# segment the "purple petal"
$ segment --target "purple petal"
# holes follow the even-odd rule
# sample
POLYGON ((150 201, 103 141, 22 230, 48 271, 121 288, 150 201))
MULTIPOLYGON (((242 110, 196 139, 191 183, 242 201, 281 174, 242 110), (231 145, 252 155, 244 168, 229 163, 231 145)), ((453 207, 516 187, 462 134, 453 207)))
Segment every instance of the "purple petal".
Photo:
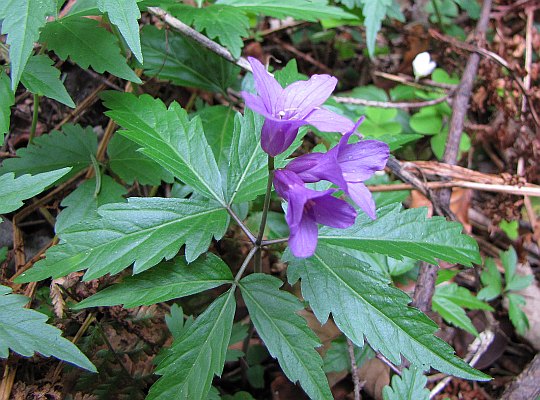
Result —
POLYGON ((288 149, 297 136, 299 127, 305 124, 305 122, 300 120, 293 121, 270 119, 272 118, 267 118, 264 123, 261 134, 261 146, 265 152, 274 157, 288 149))
POLYGON ((305 118, 306 122, 315 127, 319 130, 323 132, 341 132, 341 133, 353 131, 355 124, 351 120, 336 113, 323 108, 315 110, 311 113, 305 118))
POLYGON ((325 164, 325 153, 310 153, 299 156, 293 159, 287 164, 286 169, 295 172, 305 182, 316 182, 322 179, 318 175, 321 164, 325 164))
POLYGON ((389 156, 389 148, 386 143, 374 140, 366 140, 356 143, 340 147, 337 159, 340 166, 343 172, 344 179, 348 182, 360 182, 369 179, 375 171, 384 169, 389 156))
POLYGON ((345 201, 334 197, 330 195, 322 197, 313 200, 314 204, 312 208, 315 215, 315 219, 318 223, 336 228, 341 228, 341 229, 349 227, 354 224, 357 214, 354 208, 345 201))
POLYGON ((246 106, 252 110, 266 117, 272 117, 271 110, 267 109, 261 97, 252 94, 247 92, 242 91, 241 94, 244 99, 246 106))
POLYGON ((283 88, 281 86, 275 79, 256 58, 248 57, 248 60, 252 68, 256 89, 266 108, 271 114, 276 115, 276 105, 283 92, 283 88))
POLYGON ((348 193, 352 200, 372 219, 376 219, 375 203, 369 190, 363 183, 359 182, 360 183, 349 183, 348 188, 348 193))
POLYGON ((294 228, 291 227, 288 243, 292 253, 295 257, 304 258, 312 256, 316 249, 318 237, 318 229, 317 224, 313 216, 308 213, 305 213, 299 225, 294 228))
POLYGON ((320 106, 326 101, 333 91, 337 83, 337 79, 329 75, 314 75, 307 81, 297 81, 286 87, 283 91, 279 99, 276 110, 284 112, 284 118, 289 119, 293 117, 296 119, 303 119, 316 107, 320 106))

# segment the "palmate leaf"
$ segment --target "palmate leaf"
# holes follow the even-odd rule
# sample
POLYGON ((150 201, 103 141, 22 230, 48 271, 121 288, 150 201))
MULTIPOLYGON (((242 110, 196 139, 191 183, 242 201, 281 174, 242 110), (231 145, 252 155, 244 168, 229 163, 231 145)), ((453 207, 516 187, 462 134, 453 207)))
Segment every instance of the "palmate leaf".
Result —
POLYGON ((32 93, 51 98, 60 102, 72 108, 76 108, 74 103, 60 79, 60 71, 53 66, 53 62, 47 55, 38 55, 30 57, 21 77, 21 81, 26 88, 32 93))
POLYGON ((4 142, 3 141, 5 133, 9 132, 10 123, 11 107, 15 102, 14 93, 11 88, 11 81, 9 76, 2 70, 0 73, 0 141, 4 142))
POLYGON ((141 151, 150 158, 174 174, 174 176, 186 183, 203 195, 219 202, 225 204, 220 172, 211 149, 206 140, 200 119, 196 117, 190 121, 186 112, 178 103, 174 102, 167 108, 160 99, 155 99, 148 95, 137 97, 130 93, 106 92, 101 95, 107 107, 112 109, 105 113, 124 129, 120 133, 132 140, 142 147, 141 151))
POLYGON ((438 326, 419 310, 407 306, 411 299, 400 290, 390 286, 386 278, 363 263, 333 247, 319 244, 313 257, 306 259, 298 259, 288 255, 285 259, 289 261, 288 280, 292 284, 301 279, 303 296, 309 303, 319 321, 324 324, 332 312, 334 321, 341 331, 358 346, 364 346, 364 336, 373 349, 380 352, 398 366, 401 362, 401 354, 414 364, 426 369, 431 366, 443 372, 468 379, 488 381, 489 377, 471 367, 453 354, 453 349, 445 342, 433 335, 438 326))
POLYGON ((13 173, 8 173, 0 176, 0 214, 8 213, 20 208, 23 204, 23 200, 30 198, 42 192, 47 187, 55 182, 69 172, 71 168, 65 168, 36 175, 23 175, 15 179, 13 173))
POLYGON ((169 80, 175 84, 183 86, 194 87, 213 92, 223 92, 235 83, 240 69, 236 66, 197 44, 193 41, 169 30, 160 30, 153 26, 145 26, 141 33, 141 42, 143 54, 145 60, 143 68, 146 75, 152 77, 156 76, 161 79, 169 80))
POLYGON ((62 337, 60 330, 46 323, 48 317, 42 313, 23 307, 31 300, 23 295, 10 294, 11 289, 0 285, 0 358, 7 358, 9 354, 9 349, 26 357, 32 357, 36 351, 46 357, 52 356, 92 372, 96 372, 96 368, 80 350, 70 341, 62 337))
POLYGON ((109 158, 109 165, 112 171, 129 184, 131 184, 135 181, 143 185, 160 185, 162 180, 171 184, 174 180, 173 175, 167 170, 154 161, 143 154, 139 150, 141 146, 129 139, 121 135, 114 135, 107 147, 107 151, 109 158))
POLYGON ((379 253, 398 259, 406 257, 431 263, 436 263, 436 259, 470 266, 474 263, 481 263, 477 242, 472 238, 461 233, 462 228, 459 223, 449 222, 441 217, 426 218, 427 208, 419 208, 403 210, 401 204, 398 203, 383 207, 377 210, 378 219, 372 221, 363 213, 358 217, 355 224, 347 229, 336 229, 324 227, 319 230, 319 242, 370 253, 379 253))
POLYGON ((424 387, 427 385, 427 377, 423 375, 421 371, 413 367, 414 368, 406 368, 402 370, 401 375, 393 375, 391 387, 386 385, 383 389, 383 400, 429 400, 430 391, 424 387))
POLYGON ((38 40, 40 30, 46 23, 46 16, 51 15, 55 12, 55 2, 52 0, 3 0, 0 3, 0 20, 3 20, 1 28, 1 34, 7 34, 7 39, 6 43, 10 46, 9 54, 11 66, 11 87, 13 91, 16 89, 25 66, 32 52, 34 43, 38 40))
POLYGON ((56 278, 81 269, 87 269, 84 279, 88 280, 97 278, 108 273, 114 274, 134 263, 134 273, 139 273, 158 264, 163 259, 170 259, 177 254, 182 244, 186 244, 186 261, 191 262, 208 249, 212 236, 218 239, 224 234, 228 225, 228 216, 224 208, 202 201, 168 198, 129 198, 127 203, 108 204, 98 209, 100 219, 79 224, 71 227, 59 235, 62 242, 48 250, 45 259, 40 261, 31 269, 19 276, 19 283, 45 279, 51 276, 56 278))
POLYGON ((214 301, 174 342, 170 349, 165 350, 165 356, 161 359, 155 372, 162 376, 150 389, 147 400, 162 399, 175 399, 180 400, 205 399, 211 386, 213 375, 221 375, 225 361, 225 357, 231 334, 235 309, 234 289, 230 289, 214 301))
POLYGON ((197 8, 182 4, 178 4, 167 8, 170 13, 189 25, 193 25, 199 31, 204 31, 209 38, 213 39, 218 38, 220 43, 229 49, 232 55, 236 58, 240 57, 243 44, 242 38, 248 37, 249 18, 242 12, 236 8, 225 5, 213 4, 203 8, 197 8))
POLYGON ((53 131, 47 135, 43 135, 34 139, 33 143, 24 148, 17 150, 17 158, 12 158, 4 160, 2 167, 0 167, 0 173, 13 172, 18 177, 24 173, 35 174, 54 170, 66 167, 72 167, 70 174, 66 175, 66 179, 74 175, 91 164, 91 156, 96 154, 97 150, 97 137, 91 127, 83 128, 78 125, 73 125, 67 124, 63 126, 62 131, 53 131))
POLYGON ((141 47, 138 20, 141 16, 139 9, 137 5, 137 0, 98 0, 97 3, 101 12, 106 12, 111 23, 117 26, 122 36, 133 53, 139 62, 143 63, 143 57, 141 47))
POLYGON ((154 304, 198 293, 224 284, 233 282, 232 274, 228 266, 218 257, 211 253, 207 253, 188 265, 183 257, 176 257, 173 261, 162 263, 151 270, 126 278, 120 283, 109 287, 84 300, 73 308, 77 309, 100 306, 109 306, 123 304, 125 308, 154 304))
POLYGON ((92 178, 85 181, 66 197, 62 201, 61 206, 65 207, 56 218, 55 231, 59 235, 71 227, 83 221, 91 220, 99 218, 98 209, 101 205, 112 203, 119 203, 125 201, 123 197, 127 192, 125 188, 107 175, 102 175, 100 182, 99 192, 96 196, 96 177, 92 178))
POLYGON ((263 274, 251 274, 240 281, 239 285, 253 324, 272 356, 276 358, 285 374, 293 382, 298 381, 310 398, 317 399, 333 399, 327 379, 322 369, 323 362, 315 347, 321 346, 317 337, 309 328, 305 320, 295 313, 303 308, 301 302, 291 294, 278 289, 284 283, 277 278, 263 274))
POLYGON ((230 5, 247 12, 258 13, 277 18, 284 18, 291 17, 300 20, 311 21, 313 22, 319 19, 358 19, 355 15, 345 12, 342 8, 328 5, 328 0, 291 0, 280 2, 273 0, 218 0, 216 4, 230 5))
POLYGON ((100 26, 98 22, 92 19, 74 17, 60 19, 47 23, 41 34, 40 41, 46 43, 48 48, 53 51, 61 58, 65 60, 69 57, 82 68, 86 69, 90 66, 97 72, 102 73, 107 71, 116 76, 137 83, 142 82, 127 64, 125 59, 121 54, 115 36, 100 26))

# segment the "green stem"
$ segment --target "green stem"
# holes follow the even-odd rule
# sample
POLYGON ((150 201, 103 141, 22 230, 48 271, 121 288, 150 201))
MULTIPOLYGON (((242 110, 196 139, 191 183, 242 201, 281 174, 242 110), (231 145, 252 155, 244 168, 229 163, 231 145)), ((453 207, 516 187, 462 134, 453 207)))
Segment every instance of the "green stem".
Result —
POLYGON ((437 18, 437 21, 440 31, 443 32, 443 26, 442 17, 440 11, 439 6, 437 2, 439 0, 431 0, 432 5, 437 18))
POLYGON ((259 230, 255 245, 258 249, 255 260, 254 271, 257 272, 262 272, 262 253, 260 249, 263 240, 264 234, 271 197, 272 186, 274 173, 274 158, 268 155, 268 178, 267 185, 264 202, 259 230))
POLYGON ((33 107, 34 105, 33 114, 31 127, 30 131, 29 142, 30 145, 32 143, 35 136, 37 126, 38 118, 39 100, 40 98, 38 94, 34 94, 33 97, 33 107))

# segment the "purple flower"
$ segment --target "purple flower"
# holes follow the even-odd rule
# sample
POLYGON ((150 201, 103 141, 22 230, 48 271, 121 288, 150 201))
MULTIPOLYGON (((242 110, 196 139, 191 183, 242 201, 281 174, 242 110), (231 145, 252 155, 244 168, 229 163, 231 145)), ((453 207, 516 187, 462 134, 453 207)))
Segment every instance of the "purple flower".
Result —
POLYGON ((337 79, 329 75, 314 75, 307 81, 298 81, 291 84, 284 89, 281 86, 257 59, 250 57, 248 59, 252 68, 258 96, 246 92, 242 92, 246 105, 253 110, 265 117, 261 135, 261 145, 264 151, 273 157, 285 151, 292 143, 296 137, 299 128, 304 125, 312 125, 321 131, 328 132, 348 132, 354 125, 352 121, 340 115, 320 107, 331 94, 337 83, 337 79))
POLYGON ((289 246, 294 256, 303 258, 310 257, 316 249, 318 236, 318 228, 317 223, 337 228, 346 228, 354 224, 356 213, 355 209, 345 201, 331 196, 336 190, 317 191, 306 188, 304 182, 293 172, 286 170, 276 170, 273 181, 276 192, 288 202, 288 206, 286 214, 286 220, 290 228, 289 246))
POLYGON ((363 182, 371 177, 375 171, 384 169, 389 155, 389 148, 386 143, 375 140, 362 140, 354 144, 347 144, 350 137, 363 120, 363 117, 357 123, 353 129, 343 136, 337 145, 326 153, 314 153, 303 155, 294 159, 287 165, 286 169, 297 174, 300 179, 305 182, 314 182, 325 180, 332 182, 349 195, 354 202, 372 219, 376 219, 375 204, 370 192, 363 182))

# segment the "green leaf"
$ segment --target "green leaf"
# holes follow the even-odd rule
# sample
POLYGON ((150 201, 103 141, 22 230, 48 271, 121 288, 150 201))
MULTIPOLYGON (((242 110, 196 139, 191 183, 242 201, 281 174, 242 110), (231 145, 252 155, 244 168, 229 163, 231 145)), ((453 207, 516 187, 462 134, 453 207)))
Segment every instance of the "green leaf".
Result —
POLYGON ((65 179, 73 176, 83 169, 88 167, 91 163, 91 157, 97 153, 97 137, 91 127, 83 128, 78 125, 73 125, 67 124, 63 126, 62 131, 53 131, 47 135, 43 135, 34 139, 33 143, 24 148, 19 149, 16 154, 18 158, 12 158, 4 160, 0 173, 14 172, 17 177, 24 173, 35 174, 54 170, 66 167, 72 167, 70 174, 66 175, 65 179))
POLYGON ((98 0, 97 4, 101 12, 106 12, 111 23, 117 26, 122 36, 133 53, 139 62, 143 63, 143 58, 140 40, 138 19, 142 16, 137 5, 137 0, 98 0))
POLYGON ((23 200, 30 198, 40 193, 46 188, 68 173, 71 168, 64 168, 59 170, 38 174, 33 176, 29 174, 23 175, 15 179, 14 174, 10 173, 4 174, 0 176, 0 214, 8 213, 18 209, 23 205, 23 200))
POLYGON ((9 132, 10 124, 11 106, 15 105, 15 100, 14 93, 11 88, 11 81, 9 76, 2 70, 0 73, 0 136, 1 142, 3 142, 5 133, 9 132))
POLYGON ((82 223, 71 227, 60 235, 62 242, 48 250, 45 259, 37 262, 33 268, 19 276, 21 282, 27 282, 65 275, 83 269, 88 269, 84 277, 87 280, 94 279, 109 273, 114 275, 134 263, 133 273, 139 273, 156 265, 164 258, 168 260, 175 256, 182 245, 186 244, 186 260, 191 262, 208 249, 212 236, 219 238, 225 233, 228 223, 228 215, 223 208, 201 201, 180 199, 152 198, 129 198, 127 203, 108 204, 97 209, 101 219, 82 223))
POLYGON ((10 294, 11 289, 0 285, 0 358, 7 358, 9 354, 9 349, 26 357, 32 357, 36 351, 46 357, 52 356, 92 372, 96 372, 96 368, 80 350, 70 341, 62 337, 60 330, 46 323, 48 316, 24 307, 31 300, 23 295, 10 294))
MULTIPOLYGON (((446 126, 441 132, 431 137, 430 142, 433 152, 438 159, 442 160, 446 146, 448 135, 448 130, 446 126)), ((471 146, 471 141, 469 136, 464 132, 462 133, 459 146, 460 156, 461 158, 461 153, 467 152, 471 146)))
POLYGON ((234 129, 232 141, 230 148, 229 164, 227 180, 227 196, 229 204, 236 203, 240 203, 251 200, 265 192, 268 173, 267 170, 267 156, 260 146, 260 136, 264 118, 249 109, 245 109, 244 117, 237 113, 234 122, 234 129))
POLYGON ((480 263, 480 258, 476 241, 470 237, 461 233, 462 228, 459 223, 449 222, 441 217, 427 218, 427 209, 419 208, 403 210, 400 203, 383 207, 377 210, 378 218, 372 221, 364 214, 360 215, 353 226, 347 229, 337 229, 326 227, 321 228, 319 234, 319 242, 370 253, 377 253, 400 259, 405 256, 414 259, 434 263, 438 259, 470 266, 474 263, 480 263))
POLYGON ((290 263, 287 271, 289 283, 293 284, 300 278, 302 282, 302 295, 309 303, 318 320, 323 324, 327 321, 330 313, 339 329, 358 346, 364 346, 364 337, 375 351, 379 351, 393 363, 397 365, 401 364, 401 354, 411 362, 425 369, 432 367, 446 373, 468 379, 479 380, 489 379, 486 375, 474 369, 453 354, 453 349, 446 343, 433 335, 439 327, 419 310, 407 306, 411 299, 405 293, 389 285, 388 280, 365 264, 335 248, 320 244, 312 258, 304 259, 293 258, 289 253, 284 259, 290 263))
POLYGON ((442 117, 438 111, 437 107, 422 107, 418 112, 411 116, 409 122, 411 127, 415 132, 426 135, 435 135, 441 132, 443 124, 442 117))
POLYGON ((109 287, 84 300, 73 308, 77 309, 100 306, 109 306, 123 304, 124 308, 130 308, 143 305, 150 305, 202 292, 234 281, 229 268, 220 258, 210 253, 199 258, 191 264, 187 264, 184 257, 176 257, 173 261, 161 263, 151 270, 125 278, 123 282, 109 287))
POLYGON ((509 317, 516 330, 519 334, 523 336, 529 328, 529 322, 527 317, 522 308, 526 303, 525 299, 523 296, 513 293, 507 293, 509 317))
POLYGON ((329 6, 327 0, 289 0, 285 2, 277 2, 274 0, 218 0, 217 4, 233 6, 247 12, 258 14, 262 14, 277 18, 284 18, 291 17, 295 19, 309 21, 313 22, 318 20, 327 18, 357 20, 356 16, 346 12, 341 8, 333 6, 329 6))
MULTIPOLYGON (((184 330, 188 327, 190 323, 187 320, 185 325, 184 322, 184 316, 182 307, 175 303, 171 305, 171 306, 169 315, 165 315, 165 320, 166 324, 174 339, 176 340, 180 337, 184 330)), ((191 323, 193 322, 193 319, 190 319, 191 323)))
POLYGON ((226 176, 229 162, 229 154, 231 150, 231 145, 234 127, 234 118, 236 113, 231 107, 221 106, 213 106, 204 108, 194 113, 201 119, 206 138, 214 154, 218 166, 221 172, 222 176, 226 176))
POLYGON ((519 291, 524 289, 532 283, 533 279, 533 275, 523 276, 516 274, 516 269, 518 261, 516 252, 514 248, 510 247, 508 251, 500 253, 500 257, 505 271, 505 281, 506 279, 505 291, 519 291))
POLYGON ((373 137, 377 137, 385 135, 397 135, 401 134, 402 130, 401 124, 395 121, 397 114, 397 109, 387 109, 371 107, 366 107, 366 120, 360 125, 359 131, 367 136, 373 137))
POLYGON ((21 77, 21 81, 26 88, 32 93, 51 98, 74 109, 75 104, 66 90, 63 84, 60 80, 60 71, 53 66, 53 62, 47 55, 37 55, 31 57, 28 61, 21 77))
POLYGON ((197 44, 193 41, 169 30, 159 30, 153 26, 145 26, 141 32, 142 49, 145 61, 143 67, 145 74, 150 77, 156 76, 161 79, 169 80, 176 85, 194 87, 213 92, 223 92, 235 83, 240 69, 236 66, 197 44))
POLYGON ((178 4, 167 8, 170 13, 189 25, 194 25, 195 29, 201 32, 204 30, 207 36, 211 39, 218 38, 220 43, 229 49, 234 58, 240 58, 243 43, 242 38, 248 37, 250 24, 247 16, 237 8, 225 5, 213 4, 203 8, 197 8, 182 4, 178 4))
MULTIPOLYGON (((332 372, 351 371, 351 364, 347 341, 346 341, 345 337, 342 336, 332 342, 331 346, 326 353, 324 357, 324 371, 327 373, 332 372)), ((369 346, 358 347, 353 345, 354 349, 355 357, 357 367, 361 367, 364 363, 366 361, 375 356, 375 354, 369 346)))
POLYGON ((425 387, 427 383, 427 377, 419 370, 413 367, 403 369, 400 376, 395 374, 392 378, 392 382, 391 387, 386 385, 383 389, 383 400, 429 400, 430 396, 430 391, 425 387))
POLYGON ((140 146, 133 141, 121 135, 114 135, 106 148, 109 158, 109 165, 112 171, 129 184, 133 184, 136 181, 143 185, 160 185, 162 180, 168 183, 174 182, 174 177, 170 172, 151 159, 140 152, 140 146))
POLYGON ((33 50, 34 42, 38 41, 39 33, 40 29, 46 24, 46 16, 51 15, 55 12, 55 5, 53 0, 3 0, 0 4, 0 20, 3 20, 1 28, 1 34, 7 34, 6 43, 10 46, 9 53, 11 68, 11 87, 14 92, 16 89, 25 66, 33 50))
POLYGON ((373 56, 375 52, 376 36, 381 27, 382 20, 386 17, 387 11, 392 5, 392 0, 363 0, 362 14, 364 15, 364 23, 366 30, 366 40, 369 54, 373 56))
POLYGON ((285 375, 293 382, 299 381, 301 386, 310 397, 316 399, 333 399, 327 379, 322 369, 323 362, 320 356, 314 348, 320 346, 318 339, 314 333, 309 329, 305 320, 295 313, 303 308, 300 301, 288 292, 278 290, 283 283, 277 278, 263 274, 252 274, 241 280, 239 284, 252 321, 259 335, 268 349, 271 355, 277 359, 285 375))
POLYGON ((105 113, 124 129, 120 133, 142 146, 141 152, 174 174, 174 176, 191 186, 201 194, 225 204, 220 172, 211 149, 206 140, 200 119, 196 117, 190 121, 186 112, 178 103, 174 102, 167 108, 160 99, 155 99, 148 95, 137 97, 130 93, 106 92, 101 94, 107 108, 112 109, 105 113))
POLYGON ((221 376, 223 369, 225 357, 231 334, 235 309, 234 290, 230 289, 213 302, 195 321, 189 328, 185 329, 180 337, 176 339, 170 349, 167 349, 155 372, 162 376, 150 389, 147 400, 162 399, 204 399, 208 393, 214 375, 221 376))
POLYGON ((454 283, 438 286, 436 292, 436 296, 443 297, 462 307, 472 310, 481 310, 494 311, 493 308, 483 301, 474 296, 469 290, 454 283))
POLYGON ((502 294, 502 278, 493 259, 488 258, 485 260, 484 269, 480 276, 481 281, 484 286, 480 291, 477 296, 478 299, 488 301, 492 300, 502 294))
POLYGON ((100 27, 98 21, 87 18, 62 18, 48 23, 43 30, 40 39, 43 42, 61 58, 65 60, 69 57, 82 68, 86 69, 90 66, 97 72, 102 73, 107 71, 116 76, 137 83, 142 82, 127 64, 125 58, 121 55, 117 40, 113 34, 100 27))
POLYGON ((95 196, 96 190, 96 179, 94 178, 85 181, 79 186, 62 201, 61 206, 65 207, 57 217, 55 227, 55 233, 60 234, 82 221, 93 220, 99 218, 98 209, 101 205, 112 203, 117 203, 125 201, 123 197, 128 191, 107 175, 101 176, 99 193, 95 196))

